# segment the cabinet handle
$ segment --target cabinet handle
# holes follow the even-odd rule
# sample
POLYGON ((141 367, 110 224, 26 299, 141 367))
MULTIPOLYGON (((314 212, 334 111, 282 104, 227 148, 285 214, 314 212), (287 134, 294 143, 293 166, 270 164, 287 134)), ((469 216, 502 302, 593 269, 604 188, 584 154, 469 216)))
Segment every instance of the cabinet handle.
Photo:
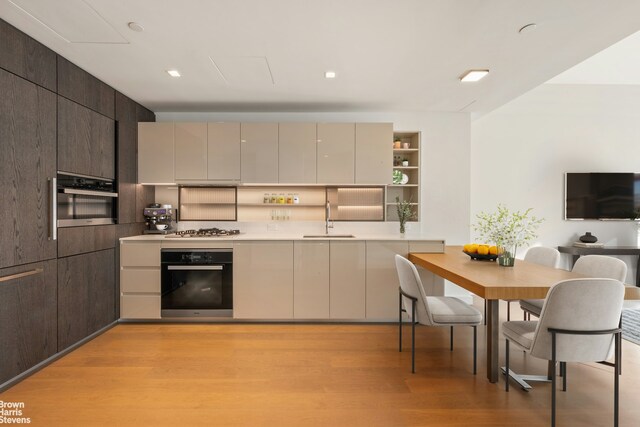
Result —
POLYGON ((0 282, 4 282, 37 274, 43 273, 43 269, 41 268, 36 268, 36 269, 29 271, 14 274, 2 277, 0 277, 0 282))
POLYGON ((57 241, 57 178, 50 178, 50 187, 51 211, 50 235, 49 240, 57 241))

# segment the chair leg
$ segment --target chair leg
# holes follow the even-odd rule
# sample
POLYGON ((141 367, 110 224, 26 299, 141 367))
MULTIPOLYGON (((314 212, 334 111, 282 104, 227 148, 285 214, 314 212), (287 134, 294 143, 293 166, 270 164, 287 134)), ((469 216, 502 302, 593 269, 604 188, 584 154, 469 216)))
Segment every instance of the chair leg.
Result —
POLYGON ((477 326, 474 325, 473 328, 473 374, 476 375, 477 373, 477 326))
POLYGON ((567 387, 567 366, 566 362, 560 362, 560 370, 563 380, 563 391, 565 391, 566 393, 567 387))
POLYGON ((415 323, 416 305, 415 301, 412 301, 412 315, 411 319, 412 327, 412 373, 415 373, 415 323))
POLYGON ((510 308, 511 302, 510 300, 506 300, 507 308, 507 321, 510 321, 510 308))
POLYGON ((399 330, 399 352, 402 352, 402 294, 399 293, 399 314, 398 318, 399 330))
POLYGON ((614 427, 618 427, 619 423, 619 383, 621 355, 621 332, 615 334, 615 357, 614 380, 614 427))
POLYGON ((506 371, 505 382, 505 391, 508 392, 509 390, 509 381, 510 377, 509 364, 509 340, 505 338, 505 367, 506 371))
POLYGON ((453 351, 453 332, 454 330, 452 325, 450 328, 450 351, 453 351))
POLYGON ((556 364, 556 334, 552 331, 552 360, 551 360, 553 368, 551 378, 552 383, 551 404, 551 427, 555 427, 556 403, 556 374, 555 370, 556 364))

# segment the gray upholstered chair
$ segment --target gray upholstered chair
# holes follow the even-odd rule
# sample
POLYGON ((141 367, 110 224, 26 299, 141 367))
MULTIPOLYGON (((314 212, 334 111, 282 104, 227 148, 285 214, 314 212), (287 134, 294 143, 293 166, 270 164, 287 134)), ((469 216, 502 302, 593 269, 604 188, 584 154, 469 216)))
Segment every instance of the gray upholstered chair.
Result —
POLYGON ((506 342, 506 373, 505 389, 509 391, 509 380, 512 376, 509 367, 509 345, 512 343, 532 356, 551 361, 552 369, 552 382, 551 425, 555 427, 556 399, 556 365, 559 361, 563 378, 563 390, 566 391, 567 370, 566 362, 601 362, 609 359, 615 349, 614 368, 614 425, 618 426, 619 373, 621 358, 620 348, 621 342, 621 332, 619 325, 624 295, 624 286, 620 281, 611 279, 586 278, 562 281, 552 287, 544 301, 539 321, 511 321, 502 323, 502 329, 506 342))
MULTIPOLYGON (((617 280, 624 283, 627 273, 627 264, 620 259, 607 256, 597 255, 588 255, 578 258, 572 270, 573 272, 581 274, 587 277, 598 278, 608 278, 617 280)), ((527 313, 531 314, 535 316, 540 316, 544 300, 541 299, 537 300, 520 300, 520 308, 527 313)))
POLYGON ((477 373, 477 325, 482 324, 482 315, 479 310, 454 297, 440 296, 426 296, 421 280, 415 265, 405 258, 399 255, 395 255, 395 262, 400 284, 399 295, 399 351, 402 352, 402 313, 407 312, 412 326, 412 373, 415 373, 415 323, 431 326, 450 326, 450 349, 453 350, 453 326, 465 325, 473 327, 473 374, 477 373))
MULTIPOLYGON (((524 261, 537 264, 554 268, 558 268, 561 256, 560 252, 556 248, 539 246, 530 248, 525 255, 524 261)), ((510 303, 516 300, 506 300, 507 304, 507 320, 510 321, 510 303)))

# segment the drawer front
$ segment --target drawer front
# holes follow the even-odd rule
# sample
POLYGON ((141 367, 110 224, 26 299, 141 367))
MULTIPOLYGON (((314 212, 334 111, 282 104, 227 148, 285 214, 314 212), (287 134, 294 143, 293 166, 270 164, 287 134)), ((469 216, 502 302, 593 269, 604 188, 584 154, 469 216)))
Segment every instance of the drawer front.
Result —
POLYGON ((160 282, 160 269, 130 269, 124 268, 120 270, 121 276, 121 292, 126 293, 130 292, 135 293, 139 292, 144 293, 160 293, 161 289, 160 282))
POLYGON ((424 253, 444 253, 444 241, 409 241, 409 252, 424 253))
POLYGON ((160 315, 161 299, 160 295, 123 295, 121 298, 121 319, 160 319, 160 315))
POLYGON ((120 249, 121 249, 121 267, 160 267, 160 243, 142 243, 122 242, 120 249))
POLYGON ((58 256, 63 257, 113 248, 115 247, 115 225, 107 225, 103 226, 92 226, 80 227, 58 228, 58 256))

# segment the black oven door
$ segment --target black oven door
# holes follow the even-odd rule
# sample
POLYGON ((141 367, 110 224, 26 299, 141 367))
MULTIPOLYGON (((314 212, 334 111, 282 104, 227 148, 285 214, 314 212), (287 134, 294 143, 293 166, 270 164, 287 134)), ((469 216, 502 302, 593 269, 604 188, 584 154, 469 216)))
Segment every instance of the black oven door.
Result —
POLYGON ((162 317, 232 317, 233 302, 232 269, 232 251, 226 251, 222 252, 202 250, 195 252, 190 252, 170 250, 162 250, 162 258, 161 287, 162 291, 161 304, 162 309, 161 313, 162 317))

